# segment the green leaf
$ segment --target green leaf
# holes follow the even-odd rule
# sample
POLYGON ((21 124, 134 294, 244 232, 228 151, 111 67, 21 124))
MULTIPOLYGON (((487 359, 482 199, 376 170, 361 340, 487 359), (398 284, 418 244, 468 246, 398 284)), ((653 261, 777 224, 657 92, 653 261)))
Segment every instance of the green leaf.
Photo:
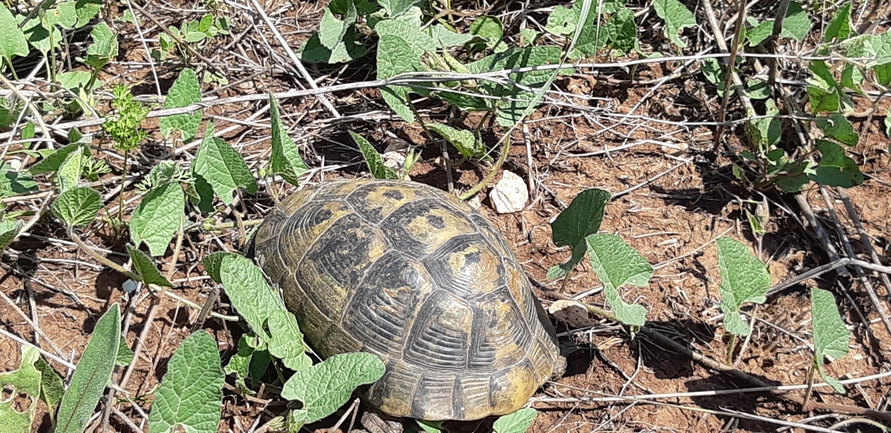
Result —
POLYGON ((145 284, 152 284, 167 287, 172 287, 172 284, 163 276, 155 265, 150 257, 140 250, 136 248, 128 247, 127 249, 133 265, 133 272, 140 276, 145 284))
POLYGON ((747 83, 746 94, 752 99, 761 100, 769 98, 770 94, 770 91, 766 82, 760 79, 750 79, 747 83))
POLYGON ((379 4, 390 18, 394 18, 406 12, 414 6, 419 6, 423 4, 423 0, 379 0, 379 4))
POLYGON ((55 8, 46 10, 42 18, 44 26, 48 27, 53 25, 57 25, 62 28, 68 30, 73 29, 77 22, 76 5, 74 1, 69 0, 67 1, 57 3, 55 8))
POLYGON ((816 364, 822 377, 840 393, 845 393, 843 386, 823 371, 824 358, 828 356, 835 360, 841 359, 849 352, 848 345, 851 335, 845 326, 841 318, 834 298, 831 292, 816 288, 811 288, 811 300, 815 351, 814 356, 816 364))
POLYGON ((281 120, 279 109, 277 102, 271 93, 269 96, 271 115, 272 137, 272 154, 270 163, 273 173, 281 175, 286 181, 293 185, 298 185, 299 177, 305 173, 308 169, 301 157, 298 148, 290 138, 281 120))
POLYGON ((827 27, 824 33, 824 41, 828 43, 833 41, 834 39, 843 40, 847 39, 851 34, 850 14, 851 4, 849 3, 843 3, 834 15, 830 23, 827 27))
POLYGON ((63 192, 54 202, 52 206, 53 213, 65 223, 69 227, 84 226, 94 221, 101 205, 101 197, 99 193, 88 187, 79 187, 63 192))
POLYGON ((165 433, 183 430, 190 433, 217 433, 221 414, 222 398, 222 389, 225 377, 220 367, 221 363, 217 343, 206 331, 199 330, 184 340, 169 361, 167 371, 157 391, 149 418, 149 433, 165 433))
POLYGON ((33 175, 37 175, 47 173, 56 172, 71 152, 78 150, 86 156, 89 156, 89 149, 81 143, 73 143, 57 150, 32 166, 29 172, 33 175))
POLYGON ((119 305, 115 302, 110 308, 97 322, 87 345, 69 384, 68 390, 62 398, 57 419, 56 432, 63 433, 82 433, 95 409, 111 376, 117 355, 121 330, 121 321, 119 305))
POLYGON ((493 16, 483 16, 476 19, 471 25, 469 31, 470 35, 478 36, 486 41, 486 42, 483 46, 490 49, 495 47, 495 45, 503 38, 503 26, 501 20, 493 16))
POLYGON ((437 46, 443 49, 453 47, 460 46, 476 38, 473 35, 457 33, 447 28, 441 24, 437 24, 424 29, 425 34, 431 38, 435 42, 437 46))
POLYGON ((585 1, 576 1, 573 6, 573 11, 576 18, 575 25, 578 36, 576 39, 574 50, 570 53, 569 57, 576 60, 585 57, 591 57, 595 55, 597 50, 605 46, 607 39, 605 33, 599 23, 601 14, 608 13, 606 6, 612 3, 604 3, 601 9, 601 2, 587 2, 592 3, 588 11, 587 16, 583 19, 582 14, 585 1), (581 26, 581 30, 577 29, 581 26))
POLYGON ((143 198, 133 213, 130 223, 130 239, 137 247, 141 242, 145 242, 152 256, 163 255, 176 232, 181 227, 185 206, 185 196, 179 182, 170 182, 151 189, 143 198))
MULTIPOLYGON (((465 66, 472 73, 478 73, 559 63, 561 58, 561 51, 559 47, 553 46, 532 47, 508 50, 504 52, 491 55, 465 66)), ((502 126, 510 126, 519 122, 535 98, 535 93, 518 89, 516 85, 504 85, 487 82, 481 85, 488 94, 508 99, 498 105, 497 119, 502 126)), ((534 89, 548 83, 553 71, 542 70, 508 74, 510 79, 514 82, 534 89)), ((573 69, 567 68, 557 71, 562 75, 569 75, 573 73, 573 69)))
POLYGON ((766 118, 753 119, 745 124, 745 130, 753 145, 763 153, 777 145, 782 137, 782 123, 778 117, 779 111, 773 99, 769 99, 765 102, 766 112, 766 118))
POLYGON ((535 40, 539 36, 539 32, 531 28, 526 27, 520 31, 521 43, 521 47, 526 47, 534 44, 535 40))
POLYGON ((61 32, 57 27, 52 26, 48 29, 43 26, 38 20, 31 20, 23 30, 28 41, 32 46, 36 48, 45 55, 53 48, 58 46, 62 38, 61 32))
POLYGON ((544 30, 556 35, 570 35, 575 32, 577 23, 577 15, 574 10, 561 6, 556 6, 550 14, 544 30))
POLYGON ((252 394, 245 383, 245 378, 250 378, 254 384, 258 383, 259 379, 266 371, 271 361, 266 345, 259 341, 256 335, 250 333, 241 335, 238 344, 238 352, 231 357, 223 372, 227 374, 236 373, 236 383, 240 390, 247 393, 252 394))
POLYGON ((303 336, 293 314, 287 310, 277 292, 268 285, 261 270, 249 260, 240 256, 224 256, 220 270, 220 277, 225 290, 237 312, 247 321, 251 328, 261 339, 267 343, 270 354, 282 360, 285 366, 296 371, 308 368, 313 363, 305 353, 303 344, 297 343, 303 341, 303 336))
POLYGON ((753 255, 749 251, 745 245, 733 239, 724 237, 717 240, 719 265, 721 275, 720 292, 721 299, 720 304, 722 310, 725 315, 724 324, 727 331, 736 335, 746 335, 750 334, 750 328, 744 321, 739 311, 742 305, 747 302, 762 304, 766 299, 766 295, 770 285, 770 276, 762 263, 753 255))
POLYGON ((813 181, 826 186, 836 186, 848 188, 863 183, 864 178, 862 173, 854 160, 845 155, 844 149, 840 146, 830 141, 817 139, 815 144, 822 157, 813 174, 807 176, 813 181))
POLYGON ((60 191, 64 192, 77 186, 82 174, 83 167, 89 155, 84 152, 70 152, 61 163, 57 172, 57 181, 60 191))
POLYGON ((24 224, 21 220, 0 220, 0 252, 4 249, 16 238, 24 224))
POLYGON ((499 417, 492 426, 495 433, 525 433, 529 428, 539 413, 534 408, 523 408, 513 413, 499 417))
POLYGON ((21 345, 22 360, 18 369, 13 371, 0 373, 0 387, 3 391, 3 398, 0 399, 0 432, 25 433, 31 431, 31 425, 36 413, 36 401, 41 392, 42 373, 35 365, 40 359, 40 352, 31 345, 21 345), (25 407, 20 407, 15 398, 19 394, 25 394, 29 396, 30 403, 25 407), (11 396, 7 401, 6 392, 11 392, 11 396), (25 409, 22 413, 17 409, 25 409))
POLYGON ((59 405, 65 392, 64 384, 61 377, 55 371, 43 358, 38 358, 34 366, 41 372, 41 390, 40 397, 48 407, 51 421, 55 424, 56 414, 59 405))
MULTIPOLYGON (((187 68, 180 72, 179 76, 170 88, 163 105, 163 109, 179 108, 188 106, 201 101, 201 89, 194 70, 187 68)), ((194 139, 200 125, 203 113, 199 110, 192 113, 186 113, 160 118, 160 129, 165 138, 169 138, 170 134, 175 130, 181 131, 183 142, 194 139)))
POLYGON ((808 86, 807 89, 812 112, 814 114, 822 112, 834 112, 839 110, 840 104, 840 100, 839 95, 835 92, 828 92, 815 86, 808 86))
POLYGON ((13 56, 25 57, 29 54, 28 44, 23 31, 19 28, 16 20, 5 4, 0 4, 0 56, 6 59, 11 68, 13 56))
POLYGON ((783 25, 781 36, 787 37, 791 37, 798 41, 802 41, 807 35, 811 28, 811 24, 806 11, 804 11, 800 4, 794 2, 790 2, 783 25))
POLYGON ((681 3, 677 0, 654 0, 653 5, 657 15, 665 21, 665 33, 668 38, 680 48, 686 48, 686 43, 678 36, 684 28, 696 26, 696 21, 694 15, 681 3))
MULTIPOLYGON (((415 55, 410 46, 404 39, 393 35, 384 35, 379 38, 377 58, 377 79, 384 79, 389 78, 403 72, 414 71, 421 71, 425 69, 420 60, 420 55, 415 55)), ((414 115, 408 105, 410 89, 402 86, 383 86, 381 89, 382 97, 394 112, 407 122, 412 124, 415 120, 414 115)))
POLYGON ((218 283, 222 283, 220 275, 220 270, 224 258, 238 256, 234 253, 222 252, 215 252, 203 257, 202 259, 202 263, 205 268, 205 270, 214 281, 218 283))
POLYGON ((226 205, 232 205, 234 198, 234 194, 237 188, 242 187, 248 192, 254 194, 257 190, 257 184, 250 171, 240 154, 225 141, 214 137, 214 126, 211 121, 206 128, 205 135, 192 164, 192 171, 195 176, 203 178, 226 205))
POLYGON ((33 192, 38 189, 37 184, 26 172, 20 172, 13 170, 9 165, 0 160, 0 197, 5 197, 25 193, 33 192))
MULTIPOLYGON (((375 31, 381 39, 386 36, 395 36, 402 39, 410 48, 410 52, 419 57, 426 53, 436 53, 438 46, 435 40, 425 32, 421 31, 418 27, 400 20, 389 19, 389 20, 380 21, 375 27, 375 31)), ((390 69, 382 73, 379 69, 377 77, 382 78, 390 77, 399 73, 414 70, 410 67, 404 67, 400 68, 390 69)), ((406 59, 391 59, 397 65, 406 59)), ((378 59, 378 67, 381 67, 379 54, 378 59)), ((397 53, 401 56, 407 53, 397 53)), ((387 55, 391 55, 391 53, 383 53, 387 55)))
POLYGON ((832 138, 840 142, 849 146, 856 146, 859 141, 859 135, 855 130, 853 125, 840 113, 835 112, 830 115, 832 119, 819 119, 815 122, 822 131, 826 137, 832 138))
POLYGON ((632 10, 624 7, 612 14, 605 24, 604 29, 609 43, 612 48, 624 54, 636 50, 638 42, 637 26, 634 20, 634 14, 632 10))
POLYGON ((772 34, 773 20, 768 20, 763 22, 762 22, 746 32, 746 37, 750 46, 756 46, 760 44, 772 34))
POLYGON ((574 246, 581 242, 584 238, 592 234, 596 234, 602 222, 605 208, 611 197, 609 192, 599 189, 588 189, 578 194, 567 208, 562 212, 550 224, 552 228, 554 243, 558 246, 574 246))
POLYGON ((443 124, 437 123, 431 123, 426 126, 431 130, 441 135, 459 151, 462 156, 469 159, 474 158, 483 158, 486 154, 486 148, 481 142, 477 141, 472 131, 464 130, 459 130, 443 124))
MULTIPOLYGON (((885 63, 887 64, 879 65, 873 67, 873 73, 875 74, 876 80, 878 83, 886 87, 891 86, 891 63, 885 63)), ((862 91, 857 92, 862 94, 862 91)))
POLYGON ((357 11, 354 2, 350 1, 347 5, 343 20, 336 18, 330 8, 326 8, 320 22, 318 36, 322 46, 333 51, 337 48, 338 44, 341 44, 349 28, 356 22, 357 16, 357 11))
POLYGON ((102 0, 78 0, 75 7, 77 18, 76 28, 84 27, 87 24, 97 15, 101 8, 102 4, 102 0))
POLYGON ((123 367, 131 364, 135 354, 129 347, 125 339, 121 336, 119 340, 119 347, 117 356, 115 361, 115 365, 123 367))
POLYGON ((367 353, 361 353, 336 354, 323 362, 301 371, 297 371, 283 386, 281 396, 289 400, 298 400, 304 404, 300 411, 306 412, 305 422, 310 423, 320 420, 333 413, 346 402, 357 387, 374 382, 382 376, 385 370, 385 365, 377 356, 367 353))
POLYGON ((361 42, 362 36, 352 26, 347 28, 346 33, 340 42, 332 49, 323 46, 318 33, 314 34, 304 42, 299 51, 302 60, 309 62, 321 62, 330 64, 348 62, 366 55, 367 47, 361 42))
POLYGON ((351 136, 357 144, 367 164, 372 175, 376 179, 398 179, 399 177, 395 171, 385 165, 382 158, 375 148, 365 139, 360 135, 354 132, 350 131, 351 136))
POLYGON ((89 45, 84 63, 98 70, 102 69, 108 62, 117 56, 119 47, 117 42, 116 35, 105 22, 100 22, 91 30, 91 35, 93 42, 89 45))
POLYGON ((611 307, 620 321, 628 325, 643 326, 646 319, 646 310, 642 305, 628 304, 619 296, 618 288, 622 286, 633 286, 644 287, 648 285, 653 273, 653 268, 639 252, 630 246, 620 237, 610 234, 594 234, 586 237, 587 252, 591 265, 604 287, 604 294, 611 307))
POLYGON ((578 194, 566 209, 559 214, 550 224, 552 229, 552 238, 555 245, 560 246, 569 246, 572 250, 572 257, 567 263, 560 265, 561 271, 553 269, 549 270, 548 277, 557 276, 572 269, 583 258, 587 249, 584 238, 597 233, 602 223, 606 206, 611 197, 610 193, 604 190, 596 189, 588 189, 578 194))

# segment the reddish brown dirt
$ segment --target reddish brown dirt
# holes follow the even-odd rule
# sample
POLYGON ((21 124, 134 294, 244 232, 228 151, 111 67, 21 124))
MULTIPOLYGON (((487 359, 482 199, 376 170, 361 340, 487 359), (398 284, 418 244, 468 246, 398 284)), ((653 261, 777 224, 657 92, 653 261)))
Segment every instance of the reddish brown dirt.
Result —
MULTIPOLYGON (((724 361, 730 338, 721 326, 718 290, 720 282, 714 239, 726 235, 746 243, 768 266, 774 284, 829 261, 813 234, 796 221, 801 214, 791 197, 769 192, 771 211, 764 238, 753 236, 744 215, 762 197, 741 186, 731 175, 732 150, 746 146, 742 128, 724 130, 721 147, 713 148, 714 127, 654 123, 638 129, 627 123, 603 132, 605 113, 626 113, 640 101, 644 102, 635 114, 677 121, 713 121, 720 102, 700 75, 672 81, 644 100, 652 86, 632 83, 624 73, 616 72, 559 79, 558 86, 569 92, 606 98, 607 102, 592 102, 586 118, 574 110, 546 106, 532 117, 527 136, 516 132, 506 168, 536 183, 529 204, 521 213, 496 215, 484 191, 481 208, 512 244, 531 278, 547 289, 536 292, 549 304, 559 283, 546 281, 547 269, 568 259, 570 251, 553 245, 549 223, 579 192, 596 186, 615 194, 642 185, 610 202, 601 230, 619 235, 657 268, 649 286, 623 290, 625 300, 647 306, 649 327, 706 357, 724 361), (679 152, 652 143, 598 155, 584 155, 623 145, 625 138, 685 143, 689 149, 679 152)), ((681 396, 632 403, 601 400, 605 397, 716 391, 753 387, 667 348, 643 333, 633 334, 611 322, 602 319, 588 331, 559 326, 564 347, 574 347, 565 376, 545 386, 532 405, 541 411, 530 432, 644 431, 775 431, 776 424, 731 417, 714 411, 736 411, 795 423, 827 411, 805 412, 787 400, 764 393, 681 396)), ((3 254, 0 290, 14 303, 0 302, 0 324, 6 332, 34 342, 34 330, 17 312, 28 314, 65 357, 76 364, 99 316, 115 301, 133 308, 125 338, 133 348, 145 326, 152 298, 126 299, 119 288, 126 278, 99 265, 72 245, 59 223, 48 216, 3 254)), ((827 372, 841 379, 853 379, 889 371, 891 340, 866 296, 864 283, 828 273, 771 296, 762 307, 745 309, 760 318, 734 367, 773 385, 802 385, 812 361, 809 286, 832 290, 853 332, 848 355, 827 365, 827 372), (864 326, 854 306, 871 322, 864 326)), ((313 167, 355 163, 360 160, 345 132, 354 129, 384 147, 389 141, 384 129, 418 146, 427 142, 421 129, 381 115, 370 121, 334 124, 316 98, 282 101, 283 116, 313 167)), ((853 118, 864 137, 852 153, 868 178, 864 184, 847 191, 869 238, 886 267, 891 261, 891 174, 882 116, 853 118)), ((170 357, 195 322, 198 312, 161 297, 132 375, 124 386, 134 404, 117 399, 120 411, 136 423, 142 420, 132 404, 147 410, 170 357)), ((176 260, 176 293, 202 305, 213 285, 199 263, 201 257, 222 248, 237 250, 244 241, 238 230, 190 231, 176 260)), ((248 431, 285 412, 272 379, 254 396, 237 396, 228 380, 220 431, 248 431)), ((812 400, 851 407, 888 410, 891 378, 863 382, 841 397, 821 387, 812 400)), ((298 45, 318 23, 321 7, 311 2, 266 2, 267 11, 285 11, 282 30, 298 45)), ((255 71, 233 70, 230 80, 247 79, 217 93, 226 97, 292 89, 299 80, 276 71, 254 76, 255 71)), ((268 158, 268 128, 239 127, 225 136, 255 167, 268 158)), ((376 89, 331 95, 341 113, 360 115, 384 108, 376 89)), ((446 188, 445 170, 435 145, 429 145, 411 174, 414 180, 446 188)), ((250 101, 207 109, 205 119, 214 115, 217 131, 235 124, 226 119, 245 119, 264 106, 250 101)), ((124 249, 107 225, 96 223, 80 235, 89 243, 115 252, 111 259, 122 263, 124 249)), ((241 331, 211 318, 201 326, 215 337, 226 360, 241 331)), ((154 89, 148 68, 131 71, 113 65, 108 80, 124 80, 151 94, 154 89)), ((600 285, 588 264, 583 262, 566 287, 567 294, 579 294, 600 285)), ((466 189, 476 184, 489 169, 466 162, 453 170, 457 188, 466 189)), ((0 336, 0 373, 19 366, 21 344, 0 336)), ((314 65, 313 75, 331 74, 347 82, 371 78, 368 68, 337 69, 314 65)), ((267 190, 244 200, 247 217, 261 216, 271 205, 267 190)), ((201 53, 222 63, 240 64, 223 45, 210 44, 201 53)), ((635 80, 658 80, 675 69, 656 65, 637 69, 635 80)), ((804 192, 820 218, 828 222, 828 208, 813 185, 804 192)), ((267 67, 274 63, 252 33, 250 59, 267 67)), ((835 204, 859 257, 866 252, 839 202, 835 204)), ((493 420, 449 424, 455 431, 488 431, 493 420)), ((170 155, 156 133, 142 157, 170 155)), ((350 165, 324 177, 365 175, 362 165, 350 165)), ((812 424, 825 428, 851 415, 834 412, 812 424)), ((160 72, 165 86, 169 86, 179 67, 166 63, 160 72)), ((105 431, 131 431, 115 414, 105 431)), ((891 296, 872 274, 868 280, 882 300, 891 296)), ((137 44, 129 44, 122 59, 139 60, 137 44)), ((233 223, 232 209, 222 209, 215 221, 233 223)), ((434 104, 426 114, 440 119, 450 114, 434 104)), ((600 292, 582 299, 590 304, 606 306, 600 292)), ((493 128, 484 137, 493 145, 504 131, 493 128)), ((159 10, 159 18, 171 25, 181 19, 159 10)), ((339 416, 320 422, 318 429, 331 428, 339 416)), ((223 298, 214 311, 232 313, 223 298)), ((164 270, 173 261, 171 248, 163 258, 164 270)), ((644 39, 644 50, 664 42, 644 39)), ((235 14, 232 28, 248 25, 235 14)), ((59 362, 52 364, 63 375, 71 373, 59 362)), ((471 128, 480 118, 471 115, 464 123, 471 128)), ((34 428, 49 431, 49 419, 34 428)), ((799 400, 804 391, 795 390, 788 395, 799 400)), ((886 113, 885 101, 875 113, 886 113)))

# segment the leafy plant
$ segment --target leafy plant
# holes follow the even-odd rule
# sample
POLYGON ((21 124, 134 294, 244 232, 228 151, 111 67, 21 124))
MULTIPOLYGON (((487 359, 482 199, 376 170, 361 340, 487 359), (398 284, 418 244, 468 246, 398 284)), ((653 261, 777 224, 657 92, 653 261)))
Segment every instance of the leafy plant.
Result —
POLYGON ((770 276, 762 263, 748 251, 747 247, 738 241, 730 238, 719 238, 716 242, 718 249, 719 266, 721 273, 720 295, 721 299, 720 306, 724 315, 724 327, 732 335, 732 339, 728 346, 727 360, 731 360, 735 344, 735 338, 739 335, 745 336, 751 332, 751 328, 745 323, 740 313, 741 306, 749 301, 759 304, 765 302, 767 292, 770 286, 770 276))
POLYGON ((56 431, 61 432, 82 433, 102 394, 111 376, 116 360, 121 332, 121 321, 119 305, 116 303, 97 321, 90 340, 72 377, 67 390, 61 400, 57 416, 56 431))
POLYGON ((219 16, 209 13, 204 15, 198 20, 184 20, 179 28, 172 26, 168 27, 168 32, 159 34, 159 47, 151 50, 152 58, 158 61, 166 60, 175 50, 181 57, 186 65, 191 65, 192 56, 191 51, 185 48, 184 43, 194 48, 200 48, 217 35, 224 35, 229 34, 229 19, 224 16, 219 16))
MULTIPOLYGON (((745 183, 760 189, 776 187, 785 192, 798 192, 810 182, 828 186, 850 187, 863 183, 863 176, 856 162, 846 154, 846 148, 856 146, 861 138, 845 115, 853 108, 847 90, 862 94, 865 77, 873 76, 881 87, 891 83, 891 51, 887 48, 891 38, 887 32, 876 36, 857 36, 850 25, 850 3, 839 8, 824 32, 824 42, 816 48, 819 54, 829 54, 830 48, 846 58, 865 58, 872 59, 864 63, 847 62, 831 65, 825 60, 811 60, 808 64, 807 95, 811 114, 818 117, 812 121, 799 121, 810 132, 798 149, 780 145, 783 131, 782 121, 776 117, 783 109, 771 98, 764 81, 750 79, 746 94, 751 98, 765 101, 764 117, 748 121, 745 128, 750 144, 749 149, 740 154, 744 164, 734 169, 734 175, 745 183)), ((812 26, 807 14, 797 2, 791 2, 785 16, 779 36, 803 40, 812 26)), ((749 46, 759 46, 771 36, 773 20, 761 22, 749 18, 749 26, 743 37, 749 46)), ((714 83, 724 82, 722 75, 716 72, 713 61, 706 76, 714 83)), ((759 113, 750 112, 752 117, 759 113)))

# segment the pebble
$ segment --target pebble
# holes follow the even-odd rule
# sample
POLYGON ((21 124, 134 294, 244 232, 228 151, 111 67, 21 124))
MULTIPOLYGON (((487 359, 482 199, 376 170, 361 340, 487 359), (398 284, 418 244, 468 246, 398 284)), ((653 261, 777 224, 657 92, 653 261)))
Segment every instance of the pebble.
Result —
POLYGON ((491 201, 497 213, 501 214, 517 212, 524 209, 529 199, 528 191, 525 183, 522 178, 514 173, 508 171, 504 171, 501 179, 492 190, 489 195, 491 201))

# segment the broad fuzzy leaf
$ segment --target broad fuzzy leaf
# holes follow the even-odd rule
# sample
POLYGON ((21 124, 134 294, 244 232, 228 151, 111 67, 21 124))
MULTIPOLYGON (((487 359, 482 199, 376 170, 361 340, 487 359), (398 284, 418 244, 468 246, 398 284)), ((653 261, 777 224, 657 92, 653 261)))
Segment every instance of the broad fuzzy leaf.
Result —
POLYGON ((18 26, 17 22, 5 3, 0 4, 0 54, 11 66, 12 58, 15 56, 23 57, 29 54, 28 44, 23 31, 18 26))
POLYGON ((398 179, 398 174, 392 169, 385 165, 381 156, 373 146, 365 139, 360 135, 354 132, 350 131, 350 135, 356 142, 360 149, 372 175, 376 179, 398 179))
POLYGON ((612 309, 619 320, 628 325, 643 326, 646 319, 646 309, 640 305, 626 303, 621 297, 618 290, 622 286, 646 287, 653 274, 653 269, 643 256, 619 237, 611 234, 595 234, 586 237, 587 252, 591 265, 604 287, 604 294, 612 309))
POLYGON ((144 283, 168 287, 172 287, 172 285, 160 272, 151 259, 142 251, 128 246, 128 253, 133 264, 133 272, 142 277, 144 283))
POLYGON ((312 362, 304 352, 304 346, 296 342, 303 342, 303 336, 293 314, 287 310, 277 292, 268 285, 261 270, 249 260, 240 256, 228 256, 223 258, 220 268, 220 278, 227 294, 236 310, 248 323, 253 331, 268 344, 268 350, 274 356, 282 360, 285 366, 296 371, 308 368, 312 362))
POLYGON ((183 341, 168 363, 167 372, 158 388, 149 419, 149 433, 165 433, 177 431, 179 427, 190 433, 217 433, 221 414, 222 392, 225 377, 220 367, 221 363, 217 343, 207 332, 201 330, 196 332, 183 341))
POLYGON ((333 413, 349 399, 352 393, 357 387, 374 382, 383 375, 386 366, 377 356, 367 353, 359 353, 349 353, 332 356, 321 363, 297 372, 284 384, 281 395, 288 400, 298 400, 304 404, 300 411, 305 412, 304 421, 310 423, 322 419, 333 413))
POLYGON ((816 288, 811 288, 811 295, 812 315, 813 319, 812 323, 814 335, 815 361, 821 375, 828 384, 829 382, 838 393, 845 393, 844 387, 839 382, 823 371, 824 358, 828 356, 835 360, 842 358, 849 352, 848 345, 851 335, 843 323, 833 296, 831 292, 816 288))
POLYGON ((523 408, 513 413, 499 417, 492 426, 495 433, 525 433, 529 428, 539 413, 534 408, 523 408))
POLYGON ((79 187, 63 192, 55 201, 52 206, 53 213, 64 222, 67 226, 71 227, 84 226, 94 221, 101 205, 101 198, 98 192, 87 187, 79 187))
POLYGON ((686 43, 678 37, 680 33, 684 28, 696 26, 696 21, 694 15, 679 0, 654 0, 653 5, 657 15, 665 21, 665 35, 679 48, 686 48, 686 43))
POLYGON ((206 129, 205 136, 192 164, 192 170, 194 175, 201 178, 208 183, 225 204, 229 205, 233 203, 235 190, 240 187, 251 193, 255 193, 257 189, 256 181, 239 153, 226 142, 213 136, 214 129, 211 122, 206 129))
POLYGON ((587 236, 597 233, 602 223, 606 206, 612 195, 605 190, 595 189, 588 189, 578 194, 567 208, 556 217, 551 223, 553 242, 558 246, 569 246, 572 250, 572 258, 566 263, 558 267, 561 269, 553 269, 548 271, 548 278, 557 277, 564 272, 568 272, 583 258, 586 251, 584 240, 587 236))
MULTIPOLYGON (((194 70, 186 67, 179 75, 171 87, 162 107, 165 109, 185 107, 201 101, 201 92, 200 85, 194 70)), ((160 128, 163 135, 168 138, 174 130, 180 131, 184 142, 192 140, 197 132, 200 125, 203 113, 199 111, 160 118, 160 128)))
POLYGON ((119 347, 119 341, 121 333, 121 321, 119 305, 115 303, 109 309, 96 323, 86 348, 71 379, 68 389, 61 401, 57 419, 56 432, 63 433, 82 433, 95 409, 111 376, 119 347))
POLYGON ((766 300, 766 295, 770 285, 770 276, 762 263, 753 255, 749 251, 747 247, 738 241, 730 238, 719 238, 717 242, 720 273, 721 273, 720 294, 721 298, 720 307, 725 315, 724 324, 728 332, 737 335, 746 335, 750 334, 750 328, 744 321, 739 311, 743 304, 749 302, 761 304, 766 300))
POLYGON ((152 256, 158 256, 163 255, 176 232, 181 227, 185 206, 185 195, 179 183, 175 182, 170 182, 151 189, 143 198, 133 213, 130 223, 130 236, 133 243, 138 246, 141 242, 145 242, 152 256))
POLYGON ((277 102, 271 93, 269 96, 271 116, 272 138, 272 154, 270 163, 273 173, 281 175, 286 181, 293 185, 298 185, 299 177, 306 172, 308 168, 300 156, 299 150, 287 133, 287 131, 282 122, 277 102))

